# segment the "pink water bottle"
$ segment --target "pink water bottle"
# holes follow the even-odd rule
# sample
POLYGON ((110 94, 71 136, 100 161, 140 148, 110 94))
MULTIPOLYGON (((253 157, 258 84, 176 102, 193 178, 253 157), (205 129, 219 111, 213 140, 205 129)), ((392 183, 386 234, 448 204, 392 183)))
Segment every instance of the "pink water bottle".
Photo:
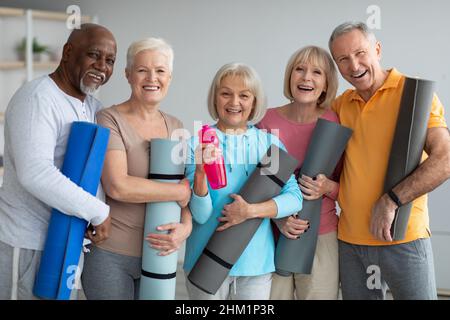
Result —
MULTIPOLYGON (((225 165, 223 156, 221 156, 213 162, 208 164, 206 163, 203 164, 206 175, 209 183, 212 189, 219 189, 225 187, 227 184, 225 165)), ((200 140, 203 144, 207 144, 212 143, 215 147, 219 148, 219 140, 215 131, 215 130, 207 125, 203 125, 201 130, 199 132, 199 136, 200 140)))

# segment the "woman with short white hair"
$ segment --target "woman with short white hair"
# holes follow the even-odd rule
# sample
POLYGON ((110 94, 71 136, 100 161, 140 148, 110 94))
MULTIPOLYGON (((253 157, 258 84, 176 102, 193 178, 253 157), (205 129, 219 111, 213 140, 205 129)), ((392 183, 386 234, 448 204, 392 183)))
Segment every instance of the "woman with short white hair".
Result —
POLYGON ((192 226, 190 212, 186 207, 191 195, 190 187, 186 178, 177 184, 160 182, 147 179, 149 166, 149 142, 156 138, 169 138, 175 130, 182 128, 182 123, 174 117, 160 110, 160 106, 167 94, 172 79, 173 59, 173 50, 163 39, 149 38, 132 43, 128 50, 125 74, 131 89, 130 98, 124 102, 112 106, 97 113, 97 120, 99 124, 110 129, 110 138, 102 178, 102 184, 106 194, 106 203, 110 205, 111 227, 111 235, 107 240, 90 248, 91 252, 86 254, 82 279, 83 288, 88 299, 138 299, 142 262, 142 239, 146 239, 151 247, 160 251, 160 255, 168 255, 177 250, 190 233, 192 226), (177 201, 182 209, 181 223, 176 222, 161 227, 160 231, 168 231, 168 234, 156 234, 144 235, 145 206, 147 202, 177 201))

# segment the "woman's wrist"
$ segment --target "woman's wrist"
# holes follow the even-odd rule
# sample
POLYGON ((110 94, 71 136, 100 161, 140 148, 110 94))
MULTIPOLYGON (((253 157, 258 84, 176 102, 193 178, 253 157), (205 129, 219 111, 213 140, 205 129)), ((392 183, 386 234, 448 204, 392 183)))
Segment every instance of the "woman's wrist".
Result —
POLYGON ((195 174, 198 175, 196 174, 202 175, 206 175, 205 171, 204 170, 203 164, 196 164, 195 174))
POLYGON ((194 193, 198 196, 199 196, 203 197, 207 195, 208 191, 206 174, 203 172, 197 172, 196 170, 194 177, 194 193))
POLYGON ((327 193, 326 191, 325 195, 328 196, 334 193, 335 190, 337 186, 337 183, 332 180, 328 180, 327 183, 327 193))
POLYGON ((189 190, 184 184, 177 184, 178 188, 177 190, 176 188, 176 197, 179 198, 175 201, 183 201, 188 196, 189 190))
POLYGON ((258 218, 258 211, 256 207, 256 204, 248 204, 247 210, 248 216, 250 219, 253 218, 258 218))

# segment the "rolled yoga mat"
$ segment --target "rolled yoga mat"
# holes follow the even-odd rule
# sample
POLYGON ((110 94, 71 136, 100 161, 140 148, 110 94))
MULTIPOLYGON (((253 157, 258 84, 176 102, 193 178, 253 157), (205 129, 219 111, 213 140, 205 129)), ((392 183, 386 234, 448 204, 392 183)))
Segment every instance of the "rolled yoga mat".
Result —
MULTIPOLYGON (((310 274, 315 254, 320 218, 322 198, 314 200, 304 200, 302 210, 298 213, 297 218, 309 221, 310 227, 307 233, 303 233, 299 238, 294 240, 286 238, 283 234, 280 234, 275 253, 275 259, 276 273, 282 276, 288 276, 292 273, 310 274)), ((321 173, 330 178, 338 163, 352 134, 352 130, 333 122, 322 119, 319 119, 313 132, 300 173, 308 176, 313 177, 321 173)))
MULTIPOLYGON (((239 258, 245 249, 260 225, 263 219, 256 218, 247 220, 242 223, 233 226, 223 231, 215 232, 210 239, 206 247, 191 271, 188 276, 188 280, 193 284, 202 290, 210 294, 215 294, 229 274, 230 270, 239 258)), ((257 203, 269 200, 280 193, 282 188, 291 176, 298 164, 298 161, 286 152, 280 149, 276 145, 271 145, 263 158, 239 192, 243 199, 249 203, 257 203)))
MULTIPOLYGON (((409 175, 415 170, 420 163, 425 142, 435 83, 432 81, 406 77, 403 89, 399 112, 394 136, 391 149, 384 185, 384 191, 387 192, 409 175)), ((391 233, 393 240, 404 240, 412 207, 412 201, 397 209, 391 228, 391 233)))
MULTIPOLYGON (((88 222, 77 217, 67 215, 53 208, 51 215, 47 236, 33 290, 34 295, 46 299, 68 300, 73 288, 83 243, 84 236, 88 222)), ((68 140, 67 147, 61 172, 73 182, 91 194, 96 195, 101 175, 109 137, 109 129, 87 122, 73 122, 68 140)))
MULTIPOLYGON (((158 256, 159 251, 151 248, 146 240, 143 240, 142 270, 141 275, 139 300, 171 300, 175 299, 176 277, 177 261, 178 251, 166 256, 158 256)), ((185 163, 175 154, 180 142, 164 139, 151 139, 150 152, 149 179, 152 179, 168 183, 177 183, 184 178, 185 163)), ((170 202, 154 202, 146 204, 146 211, 144 233, 144 237, 150 233, 164 233, 156 230, 156 227, 164 224, 178 222, 180 221, 181 209, 177 202, 172 201, 170 202)))

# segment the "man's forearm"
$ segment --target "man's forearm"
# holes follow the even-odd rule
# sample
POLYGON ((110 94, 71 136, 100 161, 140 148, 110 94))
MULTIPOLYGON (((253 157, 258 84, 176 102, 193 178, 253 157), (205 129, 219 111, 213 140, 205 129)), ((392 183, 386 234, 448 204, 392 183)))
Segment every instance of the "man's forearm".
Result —
POLYGON ((450 152, 448 146, 445 146, 431 153, 429 157, 422 163, 407 177, 392 189, 397 195, 401 203, 408 203, 426 193, 430 192, 443 183, 449 178, 450 172, 450 152))

